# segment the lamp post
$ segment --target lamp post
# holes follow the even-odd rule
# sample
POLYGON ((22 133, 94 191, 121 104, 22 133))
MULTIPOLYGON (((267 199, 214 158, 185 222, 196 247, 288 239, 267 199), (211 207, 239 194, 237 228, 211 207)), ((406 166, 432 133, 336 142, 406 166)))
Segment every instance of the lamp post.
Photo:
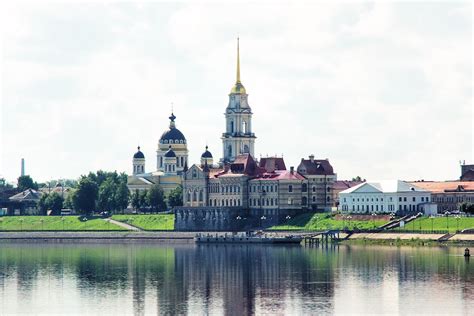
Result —
POLYGON ((285 217, 287 221, 287 225, 285 226, 287 226, 287 230, 289 230, 289 220, 292 218, 290 217, 292 216, 288 215, 285 217))
POLYGON ((375 219, 376 213, 372 213, 371 216, 372 214, 372 219, 374 229, 376 227, 375 223, 375 219))
MULTIPOLYGON (((421 219, 419 222, 419 229, 421 233, 421 219)), ((421 216, 424 214, 420 212, 416 215, 421 216)))
POLYGON ((3 230, 3 218, 0 218, 0 231, 3 230))
POLYGON ((458 215, 455 216, 457 224, 457 228, 456 232, 459 232, 459 224, 460 216, 458 215))
POLYGON ((260 225, 263 229, 263 223, 262 225, 263 221, 264 219, 265 221, 266 217, 264 215, 260 217, 261 222, 260 220, 260 225))
POLYGON ((42 228, 43 231, 44 229, 44 219, 40 219, 41 224, 42 228))
POLYGON ((450 213, 451 212, 447 211, 444 213, 446 215, 446 219, 447 229, 449 233, 449 217, 448 217, 450 213))
POLYGON ((23 230, 23 223, 24 219, 21 218, 20 221, 20 226, 22 232, 23 230))
POLYGON ((64 232, 64 224, 65 218, 63 217, 61 217, 62 225, 62 229, 64 232))
POLYGON ((348 221, 348 225, 349 227, 349 223, 352 218, 353 217, 349 215, 346 217, 348 221))
POLYGON ((430 216, 431 222, 431 232, 433 232, 433 228, 434 216, 432 215, 430 216))

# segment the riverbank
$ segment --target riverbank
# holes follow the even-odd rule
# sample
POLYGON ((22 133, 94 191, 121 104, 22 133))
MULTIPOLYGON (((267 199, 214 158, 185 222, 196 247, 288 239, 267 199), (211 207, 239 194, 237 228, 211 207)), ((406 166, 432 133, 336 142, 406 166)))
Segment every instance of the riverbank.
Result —
MULTIPOLYGON (((152 232, 140 231, 98 231, 94 232, 90 231, 77 232, 65 231, 37 231, 35 232, 0 232, 0 243, 5 242, 64 243, 129 243, 133 242, 156 243, 194 243, 194 237, 197 232, 157 231, 152 232)), ((438 245, 442 244, 457 245, 474 245, 474 234, 428 234, 406 233, 384 233, 356 233, 352 234, 346 238, 345 234, 339 236, 344 239, 340 243, 357 244, 394 245, 438 245)), ((294 232, 281 231, 277 232, 265 232, 268 234, 279 236, 284 236, 289 234, 307 236, 308 232, 304 231, 294 232)), ((199 232, 205 234, 215 235, 217 232, 199 232)), ((226 232, 218 232, 219 235, 225 234, 226 232)), ((229 236, 233 232, 227 232, 229 236)))

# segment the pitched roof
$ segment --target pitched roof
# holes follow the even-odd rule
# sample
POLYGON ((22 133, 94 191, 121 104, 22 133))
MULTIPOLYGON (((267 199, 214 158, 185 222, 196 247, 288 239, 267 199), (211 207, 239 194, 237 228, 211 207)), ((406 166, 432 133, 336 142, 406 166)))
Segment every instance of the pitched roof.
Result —
POLYGON ((26 201, 35 201, 39 200, 42 194, 42 193, 32 189, 28 189, 24 191, 12 196, 9 198, 10 200, 19 202, 26 201))
POLYGON ((407 182, 399 180, 385 180, 382 181, 365 182, 345 190, 339 193, 351 193, 366 192, 391 193, 414 192, 412 191, 421 192, 426 192, 428 191, 414 184, 407 182))
POLYGON ((362 183, 364 182, 362 181, 356 181, 342 180, 338 180, 334 182, 333 187, 334 190, 345 190, 349 188, 353 187, 362 183))
POLYGON ((286 170, 286 168, 284 160, 282 157, 268 157, 264 158, 261 158, 259 162, 259 167, 263 168, 268 172, 272 172, 276 170, 286 170))
POLYGON ((415 182, 410 182, 410 183, 433 193, 454 192, 474 192, 474 181, 417 181, 415 182))
POLYGON ((312 161, 309 159, 302 159, 301 162, 300 166, 303 165, 305 170, 304 174, 313 175, 334 175, 333 167, 332 166, 327 159, 316 159, 312 161))
POLYGON ((276 170, 273 172, 266 172, 262 174, 259 175, 253 179, 251 180, 272 180, 276 181, 281 180, 305 180, 305 177, 295 171, 292 173, 291 171, 285 170, 276 170))
POLYGON ((460 179, 462 181, 474 181, 474 167, 473 169, 469 169, 465 171, 462 175, 460 179))

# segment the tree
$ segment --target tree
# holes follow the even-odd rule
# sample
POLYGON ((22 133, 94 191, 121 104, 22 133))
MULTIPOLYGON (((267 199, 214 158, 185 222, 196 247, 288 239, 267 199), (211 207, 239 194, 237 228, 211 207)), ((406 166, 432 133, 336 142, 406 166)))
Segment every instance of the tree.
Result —
POLYGON ((73 202, 74 208, 78 213, 83 214, 89 215, 93 212, 95 208, 98 195, 98 185, 93 181, 87 177, 82 177, 79 182, 78 187, 76 191, 73 196, 73 202))
POLYGON ((474 204, 472 203, 467 202, 463 202, 459 204, 459 207, 460 211, 470 214, 474 214, 474 204))
POLYGON ((181 206, 183 205, 183 195, 182 188, 183 187, 179 186, 172 190, 168 196, 168 204, 172 209, 172 207, 181 206))
POLYGON ((140 192, 137 188, 133 194, 132 193, 131 202, 132 206, 135 210, 139 210, 141 206, 140 192))
POLYGON ((72 209, 74 208, 73 199, 74 195, 76 190, 70 190, 66 197, 65 202, 64 200, 63 207, 65 208, 72 209))
POLYGON ((5 179, 4 178, 0 178, 0 190, 4 190, 13 188, 13 186, 11 184, 7 183, 5 179))
POLYGON ((140 205, 141 207, 145 207, 150 206, 148 202, 148 192, 147 190, 143 190, 140 194, 140 205))
POLYGON ((148 203, 152 208, 153 210, 158 211, 165 211, 166 209, 166 204, 163 189, 158 185, 156 184, 151 186, 150 190, 148 191, 147 198, 148 203))
POLYGON ((48 196, 48 194, 46 193, 44 194, 42 194, 37 204, 39 209, 40 209, 41 214, 45 215, 48 208, 47 200, 48 196))
POLYGON ((108 178, 100 184, 98 194, 98 201, 97 205, 99 210, 104 211, 113 211, 117 208, 115 196, 117 186, 111 178, 108 178))
POLYGON ((63 208, 64 199, 59 193, 55 192, 49 194, 46 200, 46 203, 48 207, 48 210, 51 209, 54 215, 58 215, 61 213, 61 209, 63 208))
POLYGON ((29 175, 24 175, 26 176, 20 176, 18 179, 18 189, 20 192, 24 191, 28 189, 32 189, 37 190, 38 188, 38 184, 35 182, 33 180, 29 175))
POLYGON ((115 201, 117 209, 117 210, 122 211, 127 208, 130 200, 130 193, 125 180, 125 183, 122 178, 118 187, 117 185, 115 197, 116 201, 115 201))
POLYGON ((363 179, 359 176, 355 177, 356 178, 353 177, 351 181, 353 181, 362 182, 366 180, 364 179, 363 179))

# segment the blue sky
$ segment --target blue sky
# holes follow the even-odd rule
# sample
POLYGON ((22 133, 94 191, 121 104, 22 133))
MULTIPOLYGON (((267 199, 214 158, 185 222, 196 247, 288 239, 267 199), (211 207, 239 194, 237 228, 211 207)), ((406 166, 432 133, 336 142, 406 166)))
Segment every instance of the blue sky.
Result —
POLYGON ((283 153, 287 165, 297 166, 301 158, 314 153, 317 158, 329 158, 340 180, 359 175, 368 179, 442 180, 459 178, 459 160, 473 161, 472 60, 472 7, 471 3, 304 3, 296 5, 284 2, 257 4, 253 2, 192 2, 122 3, 110 1, 99 4, 69 1, 45 4, 25 3, 2 5, 1 112, 0 174, 12 181, 20 174, 20 158, 25 157, 27 173, 37 180, 73 178, 97 169, 131 172, 131 159, 137 145, 141 145, 147 159, 147 171, 155 170, 157 142, 167 123, 173 101, 177 126, 187 137, 191 161, 197 162, 207 143, 215 158, 222 155, 221 134, 224 130, 224 112, 230 90, 235 80, 236 36, 241 38, 241 75, 254 113, 253 126, 256 137, 256 157, 283 153))

